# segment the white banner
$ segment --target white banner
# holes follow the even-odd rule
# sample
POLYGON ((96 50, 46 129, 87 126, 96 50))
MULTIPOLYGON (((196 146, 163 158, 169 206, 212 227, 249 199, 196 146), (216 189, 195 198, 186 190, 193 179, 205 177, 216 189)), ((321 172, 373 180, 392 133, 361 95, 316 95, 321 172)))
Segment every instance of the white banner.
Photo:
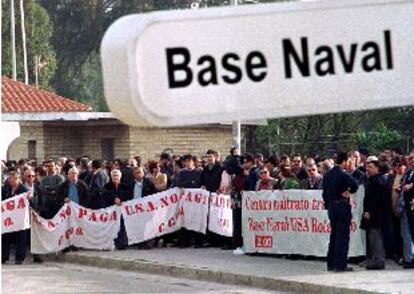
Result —
MULTIPOLYGON (((330 230, 330 223, 327 212, 324 208, 321 190, 288 190, 286 191, 273 191, 247 192, 243 193, 242 218, 242 229, 245 251, 249 253, 257 252, 279 254, 298 254, 325 257, 328 249, 330 230)), ((351 225, 351 236, 349 250, 349 257, 365 255, 365 232, 359 228, 363 207, 364 188, 360 187, 357 193, 351 199, 353 217, 351 225)))
POLYGON ((82 207, 75 203, 71 202, 72 214, 70 218, 70 226, 69 230, 72 232, 70 240, 71 245, 82 248, 102 250, 114 250, 114 244, 113 240, 117 237, 120 227, 121 208, 118 206, 112 206, 104 209, 94 210, 82 207))
POLYGON ((207 225, 208 201, 209 192, 201 189, 183 189, 176 188, 139 199, 133 200, 123 203, 122 207, 122 211, 129 244, 139 243, 166 234, 174 232, 183 227, 198 232, 205 233, 207 225))
POLYGON ((7 233, 28 229, 30 228, 30 224, 29 203, 27 197, 27 193, 24 193, 5 200, 1 202, 2 220, 2 234, 7 233))
POLYGON ((73 232, 69 231, 69 219, 72 214, 71 205, 65 204, 53 218, 48 220, 41 217, 32 209, 31 242, 31 252, 37 254, 46 254, 60 251, 71 245, 70 242, 70 238, 73 232))
POLYGON ((210 201, 209 222, 208 226, 209 230, 217 234, 228 237, 232 237, 233 233, 233 223, 231 203, 231 199, 230 195, 212 193, 210 201))
POLYGON ((60 251, 71 245, 83 248, 103 250, 111 250, 115 247, 113 241, 116 237, 120 227, 120 208, 116 206, 112 206, 104 209, 93 210, 82 207, 75 203, 70 202, 63 206, 53 218, 49 220, 41 218, 36 212, 32 211, 31 248, 31 253, 42 254, 60 251))

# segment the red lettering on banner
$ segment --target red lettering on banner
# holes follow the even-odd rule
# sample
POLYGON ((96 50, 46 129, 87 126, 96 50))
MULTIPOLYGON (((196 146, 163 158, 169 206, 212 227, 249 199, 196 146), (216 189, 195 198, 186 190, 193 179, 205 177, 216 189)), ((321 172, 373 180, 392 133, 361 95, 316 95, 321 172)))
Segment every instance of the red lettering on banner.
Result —
POLYGON ((80 207, 79 209, 78 218, 81 219, 88 214, 87 211, 87 209, 80 207))
POLYGON ((219 218, 218 221, 219 226, 223 227, 224 228, 228 228, 230 227, 230 223, 229 219, 219 218))
POLYGON ((17 209, 21 209, 26 207, 25 197, 24 199, 23 197, 19 199, 17 209))
POLYGON ((289 218, 292 230, 292 231, 297 232, 295 231, 302 232, 308 232, 309 230, 308 222, 306 218, 296 217, 293 217, 289 218))
POLYGON ((108 213, 102 213, 99 218, 100 221, 104 223, 108 221, 108 213))
POLYGON ((161 204, 161 208, 163 208, 169 206, 168 198, 169 197, 165 196, 161 198, 160 197, 161 204))
POLYGON ((113 221, 117 221, 118 217, 117 211, 113 211, 110 215, 110 219, 108 220, 113 221))
POLYGON ((151 212, 157 210, 157 208, 155 204, 153 202, 149 201, 147 205, 148 205, 147 212, 151 212))
POLYGON ((249 231, 264 231, 265 226, 265 222, 263 221, 256 221, 251 218, 248 218, 248 225, 249 231))
POLYGON ((277 221, 270 217, 267 217, 266 219, 266 223, 267 231, 271 231, 275 232, 278 231, 289 231, 290 229, 290 225, 287 217, 285 217, 285 219, 281 221, 277 221))
POLYGON ((10 201, 6 202, 6 209, 10 211, 15 209, 15 203, 13 199, 12 201, 10 201))
POLYGON ((177 194, 172 194, 170 197, 170 202, 174 204, 178 202, 179 198, 177 194))
POLYGON ((164 231, 165 225, 164 223, 161 223, 158 228, 159 233, 162 233, 164 231))
POLYGON ((7 217, 4 221, 4 225, 5 227, 9 227, 13 225, 14 225, 14 223, 11 217, 7 217))
POLYGON ((313 199, 312 202, 312 210, 325 210, 324 203, 324 201, 323 200, 313 199))
POLYGON ((258 248, 272 248, 273 246, 273 237, 270 235, 255 235, 255 247, 258 248))
POLYGON ((185 199, 187 202, 192 202, 193 201, 192 198, 192 193, 190 192, 188 192, 185 199))
POLYGON ((315 233, 330 233, 331 231, 331 229, 330 222, 325 219, 323 221, 319 221, 317 218, 313 217, 311 220, 312 232, 315 233))
POLYGON ((51 228, 52 229, 56 227, 56 225, 52 220, 48 220, 47 223, 48 228, 51 228))
POLYGON ((79 227, 78 226, 75 230, 75 234, 78 236, 83 236, 84 234, 83 228, 79 227))
POLYGON ((194 196, 194 199, 196 203, 200 203, 202 199, 202 194, 198 193, 197 192, 194 196))

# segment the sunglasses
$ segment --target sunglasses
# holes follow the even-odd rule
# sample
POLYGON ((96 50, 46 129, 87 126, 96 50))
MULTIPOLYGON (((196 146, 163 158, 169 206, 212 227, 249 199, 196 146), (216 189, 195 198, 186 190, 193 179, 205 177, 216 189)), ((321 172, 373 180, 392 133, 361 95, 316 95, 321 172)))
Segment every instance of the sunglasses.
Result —
POLYGON ((260 174, 267 174, 269 172, 267 171, 264 171, 260 172, 260 174))
POLYGON ((34 175, 28 175, 25 177, 30 178, 34 178, 36 176, 34 175))

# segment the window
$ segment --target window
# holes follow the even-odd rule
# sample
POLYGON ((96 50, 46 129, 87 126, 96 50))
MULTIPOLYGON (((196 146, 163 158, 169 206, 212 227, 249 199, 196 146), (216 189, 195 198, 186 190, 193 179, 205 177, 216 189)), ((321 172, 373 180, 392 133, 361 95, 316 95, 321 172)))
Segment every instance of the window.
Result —
POLYGON ((34 140, 29 140, 28 143, 28 159, 30 160, 32 159, 36 159, 36 141, 34 140))
POLYGON ((112 139, 102 139, 101 151, 102 155, 102 159, 109 160, 113 160, 114 158, 114 139, 110 138, 112 139))

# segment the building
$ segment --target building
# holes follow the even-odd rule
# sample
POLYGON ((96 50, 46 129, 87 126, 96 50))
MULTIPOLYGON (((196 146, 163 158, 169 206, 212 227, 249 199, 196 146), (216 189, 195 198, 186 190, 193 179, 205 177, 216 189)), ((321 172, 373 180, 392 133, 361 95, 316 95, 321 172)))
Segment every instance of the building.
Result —
POLYGON ((232 129, 230 124, 220 124, 173 128, 133 127, 124 124, 115 118, 111 113, 93 112, 89 106, 8 78, 2 76, 2 122, 18 122, 20 126, 20 135, 8 146, 7 159, 14 160, 22 158, 42 160, 47 159, 56 159, 61 156, 65 156, 74 158, 85 155, 95 158, 104 159, 113 159, 117 158, 126 159, 139 154, 145 159, 155 159, 166 149, 170 149, 176 154, 192 153, 200 155, 210 148, 217 150, 226 155, 232 143, 232 129))

